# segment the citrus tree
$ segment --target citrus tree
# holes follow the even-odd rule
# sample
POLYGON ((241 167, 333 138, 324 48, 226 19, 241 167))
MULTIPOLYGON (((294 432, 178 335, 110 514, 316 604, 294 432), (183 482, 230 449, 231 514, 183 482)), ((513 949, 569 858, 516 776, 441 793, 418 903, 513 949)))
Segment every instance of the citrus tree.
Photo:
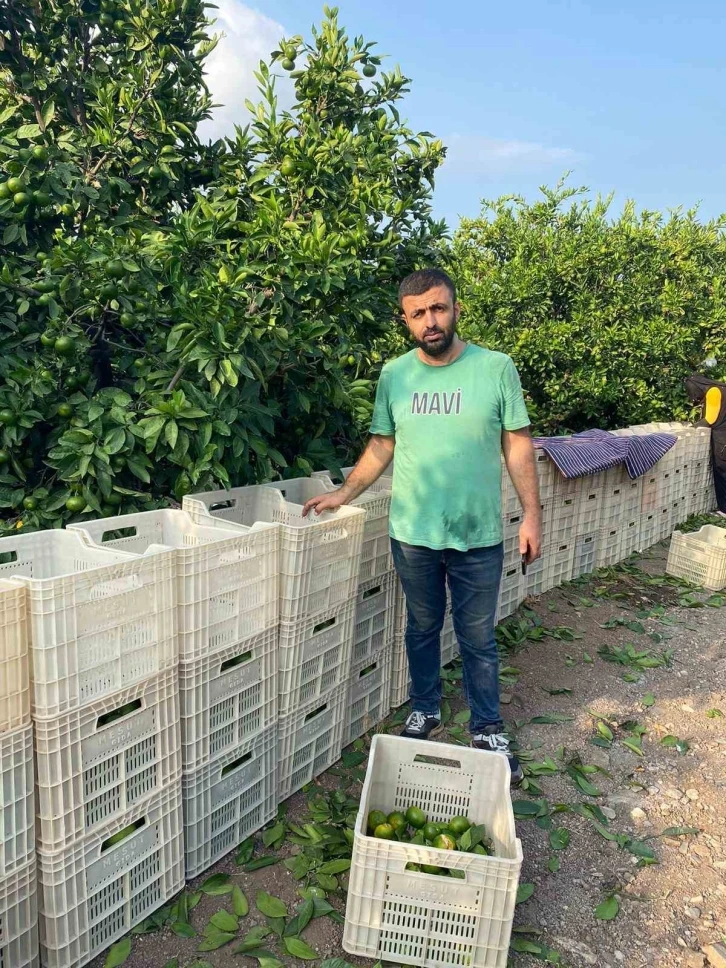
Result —
POLYGON ((459 284, 464 310, 461 327, 465 336, 511 354, 520 371, 535 424, 543 434, 567 433, 595 426, 608 429, 649 421, 687 418, 691 411, 683 379, 708 356, 726 358, 726 217, 701 223, 695 211, 671 213, 667 218, 656 212, 637 212, 631 203, 616 218, 609 214, 609 200, 589 201, 584 190, 559 185, 532 203, 510 196, 485 204, 479 219, 463 219, 446 259, 459 284))
POLYGON ((415 135, 401 122, 396 105, 408 88, 398 69, 384 74, 370 44, 348 38, 331 10, 310 43, 291 37, 258 71, 262 100, 230 139, 202 145, 196 127, 212 110, 203 75, 204 60, 214 45, 201 0, 53 0, 38 5, 9 0, 0 10, 0 509, 6 527, 53 527, 74 516, 107 514, 156 505, 195 489, 259 481, 278 474, 303 472, 352 446, 370 409, 371 344, 390 322, 397 276, 427 258, 443 229, 431 220, 429 202, 434 171, 443 158, 443 147, 429 136, 415 135), (292 72, 297 100, 289 111, 278 110, 274 74, 285 70, 292 72))

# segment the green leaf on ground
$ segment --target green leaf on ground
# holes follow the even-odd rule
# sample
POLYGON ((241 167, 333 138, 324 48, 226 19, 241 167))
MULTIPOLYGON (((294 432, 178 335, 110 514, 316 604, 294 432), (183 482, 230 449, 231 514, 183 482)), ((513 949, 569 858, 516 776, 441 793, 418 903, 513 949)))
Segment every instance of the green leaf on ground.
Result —
POLYGON ((535 885, 531 883, 520 883, 518 887, 516 901, 517 904, 523 903, 529 899, 533 894, 535 890, 535 885))
POLYGON ((661 832, 660 837, 674 837, 690 835, 695 835, 700 832, 700 828, 681 826, 675 826, 667 828, 661 832))
POLYGON ((262 834, 263 845, 268 849, 279 844, 284 840, 285 832, 285 828, 284 824, 278 822, 272 827, 263 831, 262 834))
POLYGON ((200 885, 199 890, 208 895, 215 896, 225 895, 231 892, 234 886, 228 874, 218 873, 213 875, 200 885))
POLYGON ((238 866, 241 866, 247 863, 251 860, 254 850, 254 838, 250 837, 239 845, 236 855, 235 861, 238 866))
POLYGON ((273 918, 286 917, 288 912, 286 906, 282 900, 263 891, 259 891, 256 896, 256 906, 261 913, 268 917, 273 918))
POLYGON ((247 873, 277 864, 279 862, 280 858, 272 856, 264 856, 252 860, 245 864, 243 869, 247 873))
POLYGON ((544 714, 546 715, 536 716, 530 720, 530 724, 541 725, 539 724, 551 725, 565 723, 574 721, 574 718, 570 716, 559 714, 544 714))
POLYGON ((618 914, 620 906, 616 897, 611 896, 599 904, 595 909, 594 913, 596 918, 603 921, 613 920, 618 914))
POLYGON ((467 724, 470 720, 471 713, 469 709, 465 709, 458 712, 454 717, 454 723, 459 724, 467 724))
POLYGON ((216 912, 210 919, 209 923, 213 925, 222 932, 235 933, 238 929, 238 918, 223 909, 216 912))
POLYGON ((716 708, 712 708, 707 710, 706 714, 707 718, 711 719, 722 718, 724 717, 724 713, 720 709, 716 708))
POLYGON ((232 906, 235 914, 239 917, 245 917, 249 911, 249 904, 246 896, 236 884, 232 891, 232 906))
POLYGON ((653 694, 649 692, 644 696, 641 701, 643 705, 648 708, 653 706, 656 700, 653 694))
POLYGON ((103 968, 117 968, 125 963, 131 954, 131 949, 132 945, 131 938, 126 937, 112 946, 109 951, 103 968))
POLYGON ((197 932, 191 924, 184 922, 176 922, 171 925, 172 932, 179 937, 188 938, 192 938, 196 936, 197 932))
POLYGON ((556 828, 551 831, 549 837, 550 845, 553 850, 563 850, 570 844, 570 832, 565 828, 556 828))
POLYGON ((548 869, 553 873, 557 873, 560 869, 561 865, 561 861, 559 855, 553 855, 549 860, 548 865, 548 869))
POLYGON ((292 937, 284 938, 284 944, 287 951, 293 957, 304 960, 313 960, 319 957, 317 953, 305 942, 298 938, 292 937))
POLYGON ((298 906, 296 914, 287 924, 283 933, 283 937, 293 937, 301 934, 313 917, 315 913, 315 903, 313 899, 306 899, 298 906))

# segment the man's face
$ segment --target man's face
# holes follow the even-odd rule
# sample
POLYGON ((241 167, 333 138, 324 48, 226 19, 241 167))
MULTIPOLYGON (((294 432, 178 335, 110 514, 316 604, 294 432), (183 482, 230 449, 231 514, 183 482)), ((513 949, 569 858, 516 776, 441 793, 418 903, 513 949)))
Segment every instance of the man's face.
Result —
POLYGON ((403 314, 410 333, 420 350, 427 355, 434 358, 444 355, 449 349, 453 342, 460 313, 459 303, 453 303, 452 296, 446 285, 439 285, 420 295, 405 296, 402 301, 403 314))

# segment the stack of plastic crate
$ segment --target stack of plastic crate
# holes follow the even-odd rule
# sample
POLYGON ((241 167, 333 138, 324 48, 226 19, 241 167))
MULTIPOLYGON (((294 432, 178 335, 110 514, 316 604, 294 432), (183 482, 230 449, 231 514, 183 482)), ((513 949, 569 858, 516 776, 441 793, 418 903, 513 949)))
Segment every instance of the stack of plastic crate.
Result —
POLYGON ((0 556, 11 560, 6 569, 26 587, 30 642, 31 708, 34 724, 36 772, 35 806, 41 961, 46 968, 80 968, 176 893, 184 883, 176 617, 173 552, 155 547, 142 556, 92 547, 72 531, 48 531, 0 539, 0 556))
MULTIPOLYGON (((346 704, 343 745, 347 745, 380 722, 390 712, 391 677, 394 643, 395 598, 398 588, 390 550, 389 521, 392 481, 390 477, 382 477, 352 502, 352 506, 361 508, 366 511, 354 622, 355 628, 346 704)), ((313 474, 313 483, 306 481, 304 494, 309 494, 316 488, 332 491, 338 488, 332 471, 322 471, 313 474)), ((342 468, 342 476, 346 480, 353 467, 342 468)))
POLYGON ((591 478, 567 479, 554 467, 554 478, 553 495, 548 514, 549 520, 548 535, 543 543, 543 554, 545 573, 544 590, 548 590, 572 579, 574 565, 577 527, 580 516, 580 505, 582 492, 590 485, 591 478))
POLYGON ((272 524, 209 526, 195 523, 186 511, 160 510, 88 523, 79 528, 94 545, 143 555, 153 543, 174 549, 179 646, 179 677, 182 755, 182 792, 185 832, 185 862, 187 879, 197 875, 270 820, 277 811, 277 778, 279 526, 272 524))
MULTIPOLYGON (((38 963, 37 898, 36 889, 33 742, 29 695, 26 590, 21 584, 0 579, 0 967, 35 968, 38 963)), ((1 575, 8 567, 0 564, 1 575)))
POLYGON ((690 451, 690 460, 687 495, 688 514, 700 514, 712 510, 715 506, 715 498, 713 490, 713 477, 711 461, 711 432, 710 427, 693 427, 693 432, 689 439, 690 451))
MULTIPOLYGON (((596 565, 599 537, 604 509, 604 474, 590 475, 580 479, 580 489, 576 500, 577 506, 574 533, 574 547, 572 559, 572 579, 577 578, 592 571, 596 565)), ((566 536, 560 531, 558 538, 562 542, 566 536)))
POLYGON ((303 516, 303 502, 318 482, 306 481, 281 482, 279 486, 264 485, 186 496, 183 506, 199 524, 216 520, 220 527, 229 522, 251 526, 259 521, 280 524, 280 555, 278 679, 279 737, 278 798, 284 800, 338 760, 342 746, 344 715, 353 642, 355 602, 358 584, 365 511, 345 506, 332 513, 303 516))

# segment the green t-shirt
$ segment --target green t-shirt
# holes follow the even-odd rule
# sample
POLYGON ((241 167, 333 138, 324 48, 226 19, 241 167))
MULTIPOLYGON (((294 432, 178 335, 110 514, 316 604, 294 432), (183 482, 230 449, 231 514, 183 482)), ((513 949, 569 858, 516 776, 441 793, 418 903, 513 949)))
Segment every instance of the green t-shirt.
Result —
POLYGON ((390 526, 390 536, 404 543, 436 549, 466 550, 495 545, 502 541, 501 502, 501 430, 517 430, 530 425, 518 374, 509 356, 468 343, 461 355, 449 365, 437 366, 421 362, 416 349, 384 365, 378 385, 371 434, 396 436, 390 526))

